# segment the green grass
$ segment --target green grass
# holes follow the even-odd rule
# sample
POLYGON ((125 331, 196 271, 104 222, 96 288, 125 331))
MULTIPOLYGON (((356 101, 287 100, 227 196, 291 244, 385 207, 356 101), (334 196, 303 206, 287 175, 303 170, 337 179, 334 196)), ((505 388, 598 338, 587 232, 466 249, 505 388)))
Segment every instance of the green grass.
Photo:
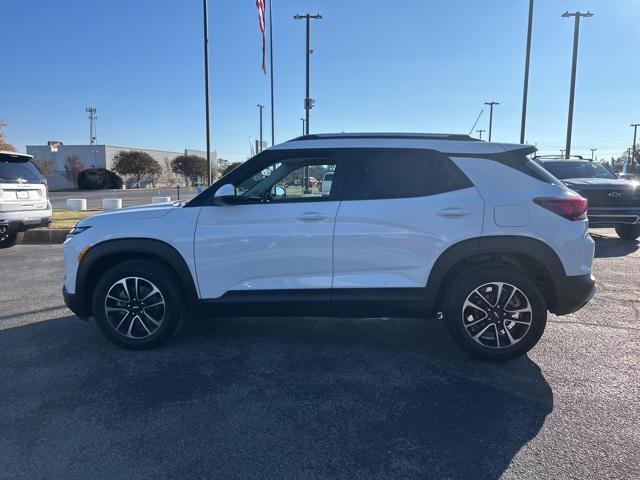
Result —
POLYGON ((102 210, 88 210, 82 211, 60 210, 53 210, 52 215, 52 223, 50 228, 63 229, 70 229, 75 223, 84 218, 88 216, 101 211, 102 210))

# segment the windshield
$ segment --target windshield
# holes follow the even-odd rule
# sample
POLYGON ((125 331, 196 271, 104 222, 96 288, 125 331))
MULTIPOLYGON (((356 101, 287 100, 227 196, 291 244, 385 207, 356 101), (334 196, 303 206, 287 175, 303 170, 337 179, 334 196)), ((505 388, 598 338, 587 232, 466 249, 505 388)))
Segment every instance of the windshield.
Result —
POLYGON ((558 179, 587 178, 616 179, 616 175, 603 165, 597 162, 579 161, 559 161, 555 162, 543 162, 544 167, 558 179))
POLYGON ((16 160, 7 161, 0 157, 0 182, 11 183, 19 182, 30 183, 44 183, 44 178, 40 172, 31 161, 14 161, 16 160))

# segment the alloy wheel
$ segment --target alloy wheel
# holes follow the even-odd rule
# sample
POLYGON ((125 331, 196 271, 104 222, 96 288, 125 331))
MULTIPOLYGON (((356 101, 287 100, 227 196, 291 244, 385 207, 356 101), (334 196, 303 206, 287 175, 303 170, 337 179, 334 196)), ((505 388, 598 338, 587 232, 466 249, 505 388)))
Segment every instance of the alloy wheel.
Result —
POLYGON ((166 312, 166 305, 164 297, 156 285, 144 278, 138 277, 126 277, 117 281, 109 288, 104 303, 105 313, 110 325, 119 334, 131 339, 140 340, 153 335, 160 327, 164 320, 166 312))
POLYGON ((524 292, 513 285, 503 282, 491 282, 474 289, 467 297, 462 308, 462 321, 467 334, 476 342, 485 347, 497 349, 507 348, 521 341, 530 329, 533 315, 531 304, 524 292))

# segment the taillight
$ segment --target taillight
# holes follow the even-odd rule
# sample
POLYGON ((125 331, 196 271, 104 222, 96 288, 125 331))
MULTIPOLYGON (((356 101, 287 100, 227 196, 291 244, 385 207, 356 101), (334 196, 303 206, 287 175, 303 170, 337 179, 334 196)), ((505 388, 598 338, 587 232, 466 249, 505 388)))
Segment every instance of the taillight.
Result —
POLYGON ((534 202, 544 208, 569 220, 574 221, 585 219, 588 207, 588 200, 578 195, 574 196, 550 197, 542 197, 534 198, 534 202))

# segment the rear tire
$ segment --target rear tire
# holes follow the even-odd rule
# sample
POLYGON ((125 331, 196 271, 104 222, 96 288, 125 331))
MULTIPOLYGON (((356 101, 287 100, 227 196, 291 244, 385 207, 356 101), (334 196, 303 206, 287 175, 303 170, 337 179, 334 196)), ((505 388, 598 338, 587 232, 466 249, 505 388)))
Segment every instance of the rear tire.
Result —
POLYGON ((632 240, 637 239, 640 235, 640 224, 633 225, 622 225, 614 228, 618 236, 623 239, 632 240))
POLYGON ((4 248, 8 248, 13 246, 16 244, 21 242, 24 236, 24 232, 18 232, 14 233, 9 233, 4 235, 0 235, 0 249, 4 248))
POLYGON ((493 267, 490 266, 464 272, 450 283, 444 302, 443 311, 448 330, 458 346, 471 355, 484 360, 499 361, 510 360, 525 354, 536 345, 545 330, 547 318, 547 308, 545 300, 537 285, 525 275, 508 267, 493 267))
POLYGON ((170 280, 176 276, 165 267, 146 261, 128 261, 113 267, 97 282, 93 298, 93 311, 96 322, 103 334, 112 342, 127 349, 151 349, 168 340, 174 333, 179 325, 182 312, 182 297, 180 291, 170 280))

